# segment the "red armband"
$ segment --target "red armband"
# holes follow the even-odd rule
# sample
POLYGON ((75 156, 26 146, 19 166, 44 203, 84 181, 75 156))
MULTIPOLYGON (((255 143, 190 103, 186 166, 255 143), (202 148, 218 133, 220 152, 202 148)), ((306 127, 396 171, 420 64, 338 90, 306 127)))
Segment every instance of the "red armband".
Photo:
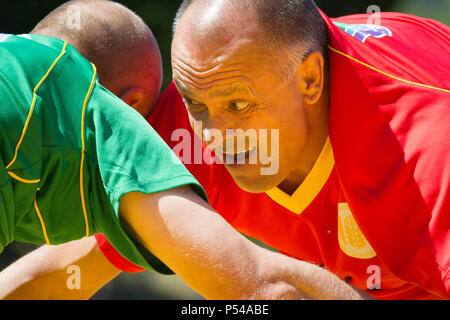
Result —
POLYGON ((119 254, 117 250, 111 245, 103 234, 94 234, 99 247, 102 252, 112 265, 121 270, 125 272, 131 273, 135 273, 140 272, 146 270, 129 261, 119 254))

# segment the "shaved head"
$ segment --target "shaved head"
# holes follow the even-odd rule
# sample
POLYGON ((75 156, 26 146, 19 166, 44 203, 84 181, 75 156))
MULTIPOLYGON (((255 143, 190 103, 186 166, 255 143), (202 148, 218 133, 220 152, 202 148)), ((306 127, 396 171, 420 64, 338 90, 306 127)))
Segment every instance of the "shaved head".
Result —
POLYGON ((193 127, 197 135, 212 147, 218 148, 210 142, 216 140, 215 136, 226 137, 219 141, 222 145, 230 144, 230 128, 235 132, 270 132, 271 138, 263 134, 256 138, 248 139, 246 149, 223 153, 219 147, 215 155, 224 160, 230 155, 245 158, 241 164, 223 163, 236 183, 245 191, 260 193, 278 186, 289 195, 293 193, 310 171, 322 150, 328 134, 329 86, 327 67, 327 31, 320 13, 312 0, 185 0, 179 10, 175 22, 175 32, 172 44, 172 67, 174 81, 185 103, 193 127), (264 153, 274 155, 275 170, 270 174, 262 174, 267 165, 260 156, 264 153), (257 158, 256 164, 249 162, 251 155, 257 158), (201 127, 194 124, 201 121, 201 127))
POLYGON ((137 110, 146 117, 154 105, 160 92, 162 81, 162 65, 160 53, 157 42, 151 31, 144 21, 132 11, 120 4, 105 0, 73 0, 65 3, 51 12, 33 29, 32 33, 49 36, 63 40, 74 46, 83 56, 95 64, 98 71, 100 83, 112 92, 119 96, 131 88, 139 88, 143 90, 144 110, 137 110), (74 14, 79 16, 79 25, 74 27, 70 19, 74 19, 74 14))
POLYGON ((326 27, 313 0, 184 0, 177 13, 174 23, 174 35, 179 25, 183 23, 183 28, 189 28, 198 37, 202 40, 213 40, 236 37, 241 37, 254 28, 260 32, 264 33, 264 41, 260 44, 277 55, 283 52, 287 54, 282 60, 286 62, 281 71, 289 73, 290 69, 300 63, 310 53, 316 51, 321 52, 325 59, 328 41, 326 27))

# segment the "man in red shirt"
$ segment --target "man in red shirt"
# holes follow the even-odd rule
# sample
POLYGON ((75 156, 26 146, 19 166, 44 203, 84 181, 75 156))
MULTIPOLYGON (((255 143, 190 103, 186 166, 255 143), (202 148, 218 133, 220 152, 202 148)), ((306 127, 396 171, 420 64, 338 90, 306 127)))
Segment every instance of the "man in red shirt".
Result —
MULTIPOLYGON (((227 19, 231 16, 239 21, 246 21, 252 10, 237 10, 215 2, 209 6, 193 1, 185 5, 178 17, 178 26, 173 45, 174 78, 192 120, 203 120, 203 137, 207 136, 210 129, 280 128, 280 171, 271 177, 258 174, 261 164, 225 165, 186 165, 207 191, 212 205, 239 231, 259 239, 293 257, 321 265, 361 289, 371 289, 369 293, 378 298, 394 299, 449 298, 450 290, 450 216, 450 187, 449 96, 449 29, 440 23, 404 14, 386 13, 381 15, 381 25, 367 25, 368 15, 360 15, 331 19, 320 13, 328 33, 327 58, 316 51, 308 55, 294 72, 294 82, 266 71, 271 59, 278 59, 263 46, 268 35, 255 32, 258 27, 248 23, 239 33, 227 19), (299 91, 303 106, 295 106, 294 87, 299 91), (232 92, 229 96, 219 94, 217 90, 232 92), (224 30, 218 38, 216 30, 224 30), (226 16, 227 9, 235 14, 226 16)), ((178 141, 171 141, 171 130, 158 116, 158 110, 184 118, 185 123, 178 123, 176 128, 187 127, 187 117, 182 115, 183 104, 172 85, 160 99, 159 106, 148 120, 171 147, 177 149, 178 141)))
MULTIPOLYGON (((285 18, 294 8, 279 8, 282 4, 274 1, 276 8, 240 7, 213 1, 207 6, 196 1, 187 1, 180 12, 173 48, 174 79, 182 96, 178 95, 175 85, 170 85, 148 120, 170 146, 178 150, 181 142, 171 137, 174 129, 189 128, 189 118, 184 108, 185 103, 191 119, 204 121, 200 134, 207 140, 211 130, 242 129, 279 129, 279 170, 273 175, 263 176, 259 173, 264 164, 195 164, 184 162, 205 188, 211 203, 237 230, 261 240, 288 255, 323 266, 356 287, 365 290, 377 298, 394 299, 450 298, 450 231, 450 209, 449 112, 449 86, 448 71, 449 28, 433 21, 408 15, 391 13, 381 14, 381 25, 367 25, 368 15, 358 15, 329 20, 323 12, 318 19, 312 7, 302 7, 302 13, 309 12, 308 22, 317 24, 315 39, 321 39, 320 19, 329 36, 325 42, 299 41, 288 33, 295 25, 282 25, 271 33, 260 19, 264 13, 281 10, 285 18), (294 44, 288 48, 281 46, 287 38, 294 44)), ((140 270, 118 256, 100 235, 96 237, 102 250, 113 264, 126 271, 140 270)), ((192 135, 191 156, 197 154, 195 139, 192 135)), ((249 160, 252 149, 239 150, 249 160)), ((187 149, 183 147, 183 154, 178 154, 185 160, 187 149)), ((270 150, 263 142, 257 145, 270 150)), ((310 1, 298 2, 299 7, 310 1)))

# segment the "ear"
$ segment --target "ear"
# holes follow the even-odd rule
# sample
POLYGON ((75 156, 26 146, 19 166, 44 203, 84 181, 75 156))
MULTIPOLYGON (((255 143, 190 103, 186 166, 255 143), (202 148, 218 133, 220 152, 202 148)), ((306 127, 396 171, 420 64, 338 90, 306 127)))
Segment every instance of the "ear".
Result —
POLYGON ((324 85, 324 60, 323 55, 319 52, 314 52, 309 54, 299 68, 298 76, 300 89, 305 103, 312 105, 318 102, 322 94, 324 85))
POLYGON ((142 107, 142 103, 144 99, 144 90, 143 90, 139 88, 132 88, 127 90, 122 94, 120 96, 121 99, 130 106, 139 112, 142 107))

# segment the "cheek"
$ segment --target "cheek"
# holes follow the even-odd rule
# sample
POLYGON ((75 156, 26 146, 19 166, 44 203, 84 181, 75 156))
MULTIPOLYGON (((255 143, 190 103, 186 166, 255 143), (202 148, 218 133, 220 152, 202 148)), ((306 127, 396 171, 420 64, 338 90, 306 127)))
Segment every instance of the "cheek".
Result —
POLYGON ((279 133, 279 142, 280 163, 291 163, 291 165, 297 161, 298 161, 297 157, 306 144, 309 133, 308 121, 307 123, 305 111, 299 106, 293 107, 284 109, 287 111, 279 115, 278 121, 279 133))

